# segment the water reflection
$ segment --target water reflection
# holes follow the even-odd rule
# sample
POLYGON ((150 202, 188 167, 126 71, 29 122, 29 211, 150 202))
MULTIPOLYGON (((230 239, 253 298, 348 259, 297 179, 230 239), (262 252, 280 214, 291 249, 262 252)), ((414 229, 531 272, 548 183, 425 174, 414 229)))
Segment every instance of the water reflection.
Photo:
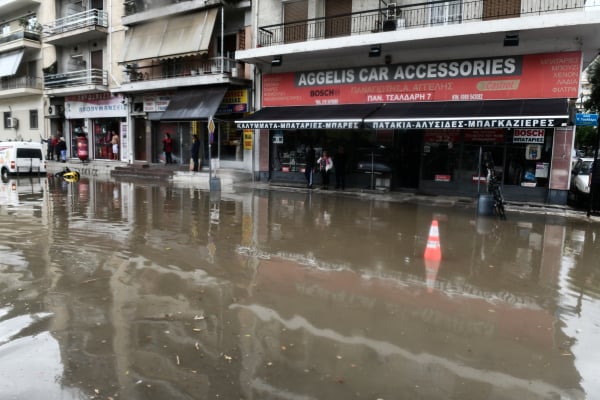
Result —
POLYGON ((71 184, 49 178, 35 184, 35 196, 0 196, 0 297, 6 306, 0 310, 0 396, 21 399, 41 398, 26 385, 33 382, 51 398, 72 398, 83 393, 86 397, 139 399, 270 398, 324 399, 383 398, 441 399, 584 398, 600 390, 594 379, 600 293, 595 258, 600 255, 598 240, 591 223, 538 216, 515 216, 507 221, 477 219, 472 210, 421 204, 405 204, 327 193, 245 190, 217 195, 191 188, 83 179, 71 184), (443 258, 438 266, 425 263, 423 256, 433 219, 438 221, 443 258), (15 360, 32 358, 32 348, 50 379, 39 379, 35 368, 15 360), (11 378, 11 365, 19 365, 21 380, 11 378))

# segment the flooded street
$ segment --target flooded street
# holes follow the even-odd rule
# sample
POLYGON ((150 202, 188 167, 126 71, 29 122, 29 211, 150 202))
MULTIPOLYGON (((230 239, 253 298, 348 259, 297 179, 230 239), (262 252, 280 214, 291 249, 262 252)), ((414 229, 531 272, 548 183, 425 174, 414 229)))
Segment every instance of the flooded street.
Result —
POLYGON ((581 219, 510 213, 507 221, 478 218, 473 208, 379 201, 335 192, 243 189, 213 193, 185 187, 84 179, 71 184, 58 179, 23 178, 0 185, 0 399, 36 400, 65 399, 300 399, 598 399, 600 388, 596 369, 600 354, 600 241, 597 223, 581 219), (441 261, 423 259, 433 221, 438 221, 441 261))

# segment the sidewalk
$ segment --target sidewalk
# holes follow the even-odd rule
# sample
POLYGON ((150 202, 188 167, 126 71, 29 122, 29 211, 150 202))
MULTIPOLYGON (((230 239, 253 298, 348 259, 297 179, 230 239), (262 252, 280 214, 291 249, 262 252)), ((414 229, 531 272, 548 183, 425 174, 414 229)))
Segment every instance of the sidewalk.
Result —
MULTIPOLYGON (((437 195, 426 195, 408 191, 390 191, 372 190, 360 188, 348 188, 344 190, 322 190, 318 188, 309 189, 302 185, 291 183, 273 183, 262 181, 252 181, 252 175, 246 171, 220 169, 212 175, 218 177, 222 193, 232 192, 238 188, 265 190, 274 190, 296 192, 312 192, 320 195, 345 196, 391 202, 437 205, 444 207, 450 207, 477 208, 479 198, 473 197, 437 195)), ((586 210, 579 210, 567 205, 556 205, 537 203, 508 201, 505 205, 506 214, 515 213, 549 215, 579 219, 596 222, 600 221, 600 215, 587 216, 586 210)), ((66 167, 78 171, 84 176, 91 176, 111 179, 111 171, 118 167, 123 167, 129 165, 125 162, 106 160, 96 160, 84 163, 78 160, 69 160, 65 163, 54 161, 48 161, 48 173, 54 173, 62 170, 66 167)), ((205 190, 210 190, 209 170, 205 169, 200 172, 182 171, 173 171, 171 182, 177 186, 193 187, 205 190)), ((152 164, 149 168, 169 168, 168 166, 152 164)))

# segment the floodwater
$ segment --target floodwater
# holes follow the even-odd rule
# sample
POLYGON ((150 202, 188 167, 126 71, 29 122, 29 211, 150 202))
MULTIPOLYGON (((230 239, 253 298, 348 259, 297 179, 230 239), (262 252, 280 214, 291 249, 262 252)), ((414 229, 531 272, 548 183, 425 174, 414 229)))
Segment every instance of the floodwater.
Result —
POLYGON ((600 395, 597 364, 600 357, 600 244, 595 223, 582 219, 509 213, 507 221, 477 218, 472 208, 424 204, 386 202, 327 192, 243 189, 211 193, 192 188, 84 179, 72 184, 53 178, 20 178, 0 185, 0 399, 46 400, 59 399, 283 399, 288 400, 333 399, 597 399, 600 395), (438 225, 440 252, 436 250, 434 220, 438 225))

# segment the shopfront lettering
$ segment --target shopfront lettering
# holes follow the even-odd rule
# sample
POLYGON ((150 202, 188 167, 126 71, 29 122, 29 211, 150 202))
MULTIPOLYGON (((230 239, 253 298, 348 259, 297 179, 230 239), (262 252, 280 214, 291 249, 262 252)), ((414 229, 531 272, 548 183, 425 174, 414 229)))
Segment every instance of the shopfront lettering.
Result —
POLYGON ((296 73, 295 82, 297 87, 350 84, 361 83, 390 82, 455 78, 491 77, 520 75, 522 70, 522 56, 511 56, 509 57, 502 57, 419 63, 414 63, 369 67, 363 67, 318 71, 300 72, 296 73))
POLYGON ((563 121, 552 119, 477 119, 473 120, 465 119, 457 119, 455 120, 441 120, 395 121, 365 121, 365 127, 372 129, 457 129, 466 128, 470 129, 479 128, 529 128, 527 127, 551 128, 559 126, 563 121))
POLYGON ((247 122, 241 121, 236 123, 237 129, 282 129, 286 130, 307 129, 360 129, 360 122, 333 121, 329 122, 319 122, 315 121, 299 122, 247 122))

